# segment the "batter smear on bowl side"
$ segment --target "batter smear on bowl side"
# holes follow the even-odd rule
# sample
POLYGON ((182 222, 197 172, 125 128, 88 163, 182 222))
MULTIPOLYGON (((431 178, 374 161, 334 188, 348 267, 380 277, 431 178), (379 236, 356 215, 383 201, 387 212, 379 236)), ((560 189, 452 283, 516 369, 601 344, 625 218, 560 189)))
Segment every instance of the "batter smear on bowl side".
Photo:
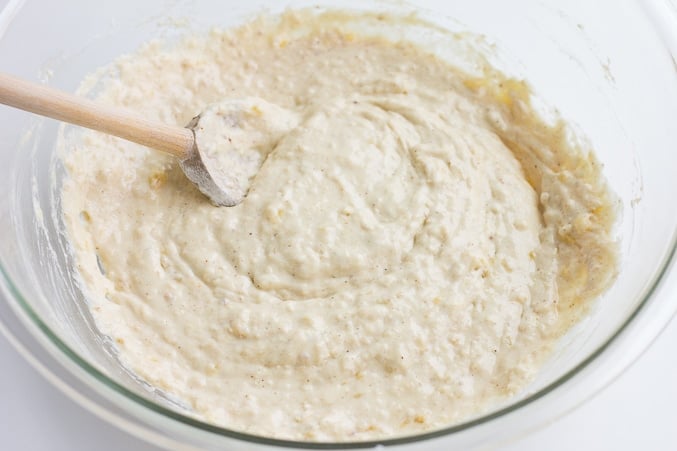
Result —
MULTIPOLYGON (((468 75, 418 45, 346 30, 340 13, 289 12, 277 17, 260 18, 235 29, 186 38, 170 47, 156 42, 114 62, 96 100, 129 108, 165 122, 184 125, 205 106, 227 98, 247 99, 234 123, 248 124, 231 133, 196 136, 218 149, 217 139, 236 140, 249 186, 244 202, 232 208, 216 208, 187 181, 172 158, 93 131, 61 143, 69 176, 62 187, 64 218, 79 272, 98 328, 115 342, 121 363, 140 379, 186 403, 190 415, 226 428, 279 438, 320 441, 353 441, 415 434, 466 420, 517 394, 532 379, 555 342, 614 280, 617 256, 611 230, 615 220, 614 202, 593 153, 569 142, 564 124, 546 125, 534 111, 526 85, 492 70, 482 77, 468 75)), ((218 124, 219 110, 203 120, 218 124)))

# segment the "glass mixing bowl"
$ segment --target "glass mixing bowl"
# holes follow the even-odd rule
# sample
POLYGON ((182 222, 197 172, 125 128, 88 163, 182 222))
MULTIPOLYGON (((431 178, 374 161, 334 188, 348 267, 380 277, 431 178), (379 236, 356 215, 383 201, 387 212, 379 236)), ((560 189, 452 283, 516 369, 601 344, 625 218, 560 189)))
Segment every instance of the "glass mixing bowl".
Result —
MULTIPOLYGON (((655 338, 677 310, 677 276, 674 261, 677 227, 675 156, 677 140, 677 8, 671 0, 542 1, 537 0, 419 1, 414 3, 366 1, 181 1, 164 0, 100 2, 68 0, 59 2, 10 0, 0 14, 0 70, 73 92, 86 74, 155 37, 172 39, 183 33, 233 25, 262 10, 278 11, 288 6, 331 5, 346 8, 408 12, 415 8, 422 17, 450 30, 483 34, 475 43, 501 71, 528 80, 541 103, 557 107, 559 113, 587 136, 605 167, 605 175, 623 203, 617 232, 622 250, 620 273, 614 286, 595 303, 588 317, 566 335, 537 378, 523 394, 485 415, 440 431, 379 442, 326 444, 281 441, 243 434, 206 424, 186 416, 167 398, 126 374, 112 355, 109 341, 97 332, 72 272, 62 227, 58 193, 64 172, 54 152, 57 135, 70 131, 57 123, 0 106, 0 203, 1 329, 10 340, 42 373, 72 397, 112 423, 158 445, 180 449, 352 448, 390 445, 404 449, 470 449, 510 441, 571 410, 617 377, 655 338)), ((464 59, 460 43, 438 38, 435 44, 459 64, 473 70, 472 61, 464 59)))

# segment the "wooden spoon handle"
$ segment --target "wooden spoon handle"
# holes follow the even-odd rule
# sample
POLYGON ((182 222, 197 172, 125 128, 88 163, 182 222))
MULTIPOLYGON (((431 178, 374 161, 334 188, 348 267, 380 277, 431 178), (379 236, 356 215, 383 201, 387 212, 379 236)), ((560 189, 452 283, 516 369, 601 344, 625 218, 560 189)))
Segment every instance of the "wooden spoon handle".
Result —
POLYGON ((78 125, 112 135, 171 154, 183 160, 192 153, 194 144, 194 133, 186 128, 171 126, 145 118, 138 114, 121 109, 100 105, 90 100, 63 92, 46 86, 26 81, 0 72, 0 103, 44 116, 78 125))

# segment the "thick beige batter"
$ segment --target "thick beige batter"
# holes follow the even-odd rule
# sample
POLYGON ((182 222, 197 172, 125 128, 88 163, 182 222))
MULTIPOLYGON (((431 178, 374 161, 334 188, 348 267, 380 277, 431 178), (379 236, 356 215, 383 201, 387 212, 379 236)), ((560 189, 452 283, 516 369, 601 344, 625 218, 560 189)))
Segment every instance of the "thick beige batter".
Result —
POLYGON ((589 301, 609 285, 614 273, 615 247, 610 236, 614 209, 598 164, 588 152, 566 144, 564 126, 547 127, 532 113, 525 84, 490 73, 484 78, 470 78, 414 45, 343 33, 331 20, 289 13, 280 22, 260 20, 233 31, 192 38, 169 49, 155 43, 113 64, 118 77, 107 82, 97 99, 181 126, 211 103, 227 98, 248 98, 252 103, 240 113, 253 127, 244 179, 256 173, 245 201, 233 208, 215 208, 183 176, 175 161, 156 152, 100 134, 88 133, 80 141, 64 143, 70 179, 63 186, 64 218, 98 327, 116 341, 120 360, 140 378, 185 402, 196 417, 234 429, 288 439, 345 441, 410 434, 459 422, 518 392, 531 379, 553 342, 583 313, 589 301))

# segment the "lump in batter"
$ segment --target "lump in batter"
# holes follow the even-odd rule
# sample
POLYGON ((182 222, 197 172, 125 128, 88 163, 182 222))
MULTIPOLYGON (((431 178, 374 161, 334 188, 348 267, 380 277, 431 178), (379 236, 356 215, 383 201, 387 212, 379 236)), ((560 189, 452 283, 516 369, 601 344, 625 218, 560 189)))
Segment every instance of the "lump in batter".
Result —
MULTIPOLYGON (((469 76, 414 44, 348 33, 328 16, 290 12, 272 21, 258 20, 236 29, 188 38, 170 49, 154 43, 114 63, 120 78, 103 86, 97 100, 139 111, 150 117, 181 125, 209 104, 228 98, 257 98, 250 109, 253 131, 201 137, 218 141, 251 140, 225 156, 244 160, 246 171, 235 177, 249 186, 246 199, 234 208, 215 208, 186 180, 170 158, 137 145, 87 131, 81 140, 64 142, 69 179, 63 185, 64 220, 99 330, 117 341, 120 361, 142 380, 185 402, 191 415, 211 423, 255 434, 295 440, 346 441, 391 437, 438 429, 473 417, 519 392, 533 377, 552 345, 613 280, 616 248, 612 239, 613 201, 593 154, 567 143, 564 125, 546 126, 532 110, 525 84, 490 71, 486 77, 469 76)), ((214 120, 230 117, 215 110, 214 120)))

